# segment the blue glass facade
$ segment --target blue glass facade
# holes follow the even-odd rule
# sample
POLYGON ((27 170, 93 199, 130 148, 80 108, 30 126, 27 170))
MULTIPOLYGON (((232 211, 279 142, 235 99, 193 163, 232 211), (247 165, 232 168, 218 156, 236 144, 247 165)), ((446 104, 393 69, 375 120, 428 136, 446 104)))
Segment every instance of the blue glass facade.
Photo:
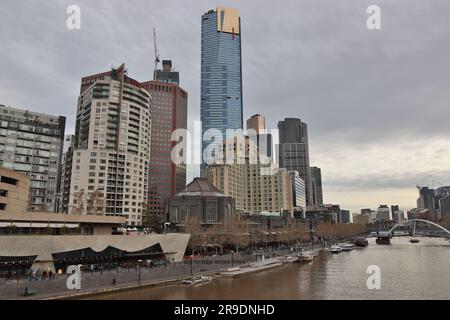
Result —
MULTIPOLYGON (((228 22, 226 15, 229 13, 225 10, 210 11, 202 16, 201 45, 201 106, 202 138, 204 132, 212 128, 219 129, 224 136, 227 129, 243 129, 242 73, 241 58, 241 41, 240 18, 237 18, 237 30, 233 27, 232 32, 225 32, 223 24, 228 22)), ((210 141, 202 141, 202 160, 203 158, 203 151, 210 141)))

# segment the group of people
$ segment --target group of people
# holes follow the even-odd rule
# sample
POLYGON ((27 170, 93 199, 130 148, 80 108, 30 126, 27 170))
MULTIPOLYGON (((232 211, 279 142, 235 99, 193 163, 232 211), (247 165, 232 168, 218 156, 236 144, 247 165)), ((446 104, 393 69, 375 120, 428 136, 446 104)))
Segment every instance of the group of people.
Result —
POLYGON ((48 280, 55 279, 55 273, 50 270, 51 269, 46 270, 41 273, 39 269, 34 271, 30 269, 29 276, 29 282, 33 282, 31 281, 34 280, 38 281, 40 277, 42 281, 44 280, 48 280))

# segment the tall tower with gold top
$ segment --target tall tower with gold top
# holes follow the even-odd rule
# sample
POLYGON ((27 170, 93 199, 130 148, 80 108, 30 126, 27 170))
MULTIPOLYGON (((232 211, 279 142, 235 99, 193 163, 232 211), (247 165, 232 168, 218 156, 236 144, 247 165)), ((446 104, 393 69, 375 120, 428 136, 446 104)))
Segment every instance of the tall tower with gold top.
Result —
MULTIPOLYGON (((219 7, 215 10, 210 10, 202 16, 201 45, 201 110, 202 132, 202 152, 211 141, 205 138, 204 133, 211 129, 218 129, 225 138, 226 129, 243 129, 242 73, 241 36, 241 22, 238 10, 219 7)), ((204 164, 206 159, 202 158, 204 164)))

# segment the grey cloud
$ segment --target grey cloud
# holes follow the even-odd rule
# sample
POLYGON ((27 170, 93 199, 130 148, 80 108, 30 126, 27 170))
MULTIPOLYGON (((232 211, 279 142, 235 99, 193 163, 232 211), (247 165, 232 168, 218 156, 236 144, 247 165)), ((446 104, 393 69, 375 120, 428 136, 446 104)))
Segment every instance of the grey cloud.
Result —
MULTIPOLYGON (((82 76, 104 71, 125 61, 132 77, 142 81, 152 77, 153 49, 152 28, 157 25, 159 46, 163 59, 173 59, 175 68, 181 73, 182 86, 189 92, 189 121, 199 120, 200 64, 200 17, 204 12, 219 5, 240 8, 242 20, 244 84, 244 114, 264 113, 267 117, 269 126, 276 129, 277 121, 285 117, 300 117, 309 124, 312 164, 322 166, 325 188, 339 188, 339 183, 374 187, 387 182, 400 186, 415 182, 402 172, 391 181, 376 173, 380 165, 366 158, 365 166, 371 178, 354 177, 347 180, 334 179, 335 167, 327 158, 333 156, 336 162, 350 161, 348 154, 361 147, 372 146, 383 152, 383 145, 390 149, 393 139, 399 147, 404 142, 449 136, 450 66, 450 26, 448 19, 450 4, 447 0, 419 0, 375 1, 382 9, 382 31, 369 31, 366 27, 366 7, 374 2, 366 0, 280 1, 177 1, 111 0, 95 1, 3 1, 0 11, 2 17, 0 61, 0 102, 49 113, 58 113, 68 117, 68 129, 73 130, 79 82, 82 76), (82 30, 70 31, 65 28, 66 8, 73 3, 82 8, 82 30)), ((445 155, 450 145, 444 143, 438 147, 445 155)), ((439 167, 432 170, 446 172, 443 161, 439 167)), ((426 168, 410 169, 420 175, 426 168)), ((347 167, 345 176, 352 177, 352 171, 347 167)))

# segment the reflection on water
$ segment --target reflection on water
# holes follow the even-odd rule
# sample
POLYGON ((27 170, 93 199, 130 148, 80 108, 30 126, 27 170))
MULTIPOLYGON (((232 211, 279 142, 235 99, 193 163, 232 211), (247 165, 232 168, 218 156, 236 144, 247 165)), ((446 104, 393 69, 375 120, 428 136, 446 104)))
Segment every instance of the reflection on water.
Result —
POLYGON ((236 278, 224 278, 215 280, 210 283, 194 287, 179 285, 141 289, 95 297, 99 299, 139 299, 143 300, 174 299, 196 299, 200 300, 211 299, 450 299, 450 245, 448 240, 436 238, 420 238, 420 244, 411 244, 408 237, 393 238, 390 245, 378 245, 370 238, 368 247, 338 254, 323 253, 310 264, 292 264, 260 273, 236 278), (366 281, 369 276, 366 272, 368 265, 378 265, 381 269, 381 290, 367 290, 366 281))

